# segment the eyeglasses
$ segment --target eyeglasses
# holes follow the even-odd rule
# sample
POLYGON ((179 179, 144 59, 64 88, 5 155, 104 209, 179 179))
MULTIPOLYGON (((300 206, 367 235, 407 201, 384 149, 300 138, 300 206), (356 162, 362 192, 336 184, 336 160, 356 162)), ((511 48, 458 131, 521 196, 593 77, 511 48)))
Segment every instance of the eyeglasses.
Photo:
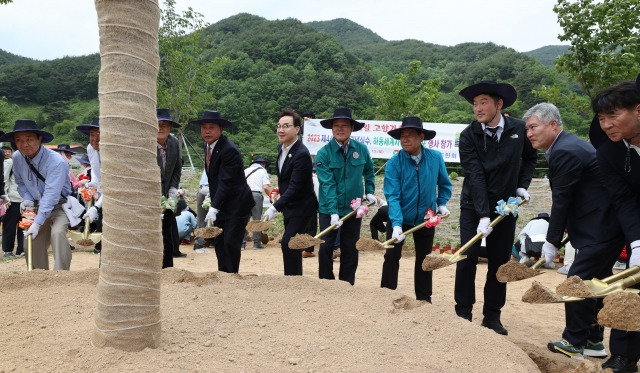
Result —
POLYGON ((289 124, 278 124, 277 127, 277 129, 287 129, 293 127, 293 125, 289 124))

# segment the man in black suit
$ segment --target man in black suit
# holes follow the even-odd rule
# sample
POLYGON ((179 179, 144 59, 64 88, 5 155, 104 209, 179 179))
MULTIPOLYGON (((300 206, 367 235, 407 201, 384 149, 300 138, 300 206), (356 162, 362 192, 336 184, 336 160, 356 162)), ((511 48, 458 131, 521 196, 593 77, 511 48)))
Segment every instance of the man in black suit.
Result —
MULTIPOLYGON (((177 198, 182 166, 178 139, 170 133, 172 129, 181 127, 171 117, 169 109, 157 108, 158 129, 157 140, 157 162, 160 169, 161 177, 161 189, 163 196, 171 198, 177 198)), ((173 267, 173 257, 186 257, 187 255, 179 250, 179 238, 177 225, 174 212, 170 209, 166 209, 163 213, 162 224, 163 243, 164 247, 163 264, 163 268, 169 267, 173 267)))
POLYGON ((191 123, 199 124, 202 137, 205 143, 205 165, 209 184, 211 205, 205 219, 211 221, 215 226, 223 229, 223 233, 216 237, 214 243, 216 255, 218 262, 218 270, 229 273, 237 273, 239 269, 242 242, 251 210, 255 203, 250 189, 245 178, 243 160, 241 155, 235 144, 222 134, 224 128, 232 127, 232 123, 222 118, 218 111, 207 110, 200 119, 191 121, 191 123))
MULTIPOLYGON (((526 122, 527 136, 535 149, 546 149, 545 155, 549 165, 549 178, 552 194, 552 206, 545 242, 541 249, 547 263, 552 263, 566 227, 572 246, 576 248, 577 254, 568 272, 568 276, 579 276, 582 280, 601 279, 611 275, 613 265, 617 259, 624 245, 624 240, 607 191, 602 183, 595 150, 591 144, 571 133, 564 131, 558 109, 550 103, 542 103, 536 105, 527 111, 523 118, 526 122)), ((603 328, 597 324, 597 312, 602 306, 602 299, 586 299, 582 301, 565 303, 566 326, 560 341, 550 342, 547 346, 552 352, 561 353, 572 358, 581 360, 586 356, 601 358, 607 357, 603 343, 603 328)))
MULTIPOLYGON (((597 159, 607 189, 612 196, 613 208, 623 229, 629 255, 628 264, 632 266, 640 266, 640 75, 637 76, 635 85, 632 81, 621 82, 598 93, 591 103, 596 116, 592 122, 589 136, 592 143, 597 149, 597 159)), ((616 372, 634 372, 638 370, 637 364, 640 358, 640 332, 611 329, 610 341, 611 358, 602 365, 603 369, 609 368, 616 372)))
POLYGON ((302 117, 293 109, 284 109, 280 112, 277 128, 277 133, 279 140, 277 164, 278 186, 280 193, 280 197, 264 214, 269 220, 273 219, 276 211, 283 212, 285 229, 281 242, 285 275, 302 275, 303 271, 302 264, 302 250, 291 250, 288 245, 291 238, 296 234, 305 233, 307 225, 310 219, 315 218, 315 213, 318 204, 314 190, 312 178, 312 160, 308 149, 298 138, 302 123, 302 117))
MULTIPOLYGON (((509 334, 500 321, 502 307, 506 300, 506 284, 497 281, 496 274, 499 267, 509 261, 515 236, 516 218, 512 215, 508 215, 494 228, 489 227, 490 221, 498 215, 494 212, 497 202, 515 196, 526 200, 530 199, 527 189, 533 176, 537 159, 537 152, 526 137, 523 120, 501 115, 502 110, 512 105, 516 101, 517 95, 515 88, 508 84, 491 81, 482 81, 463 89, 458 93, 472 105, 476 120, 461 132, 459 147, 461 163, 465 176, 460 198, 460 233, 461 243, 465 244, 480 231, 486 239, 488 266, 484 293, 483 320, 481 325, 503 335, 509 334)), ((480 242, 477 242, 466 251, 467 259, 457 262, 454 295, 456 304, 455 309, 457 315, 471 321, 473 308, 476 299, 475 288, 476 269, 480 250, 480 242)))

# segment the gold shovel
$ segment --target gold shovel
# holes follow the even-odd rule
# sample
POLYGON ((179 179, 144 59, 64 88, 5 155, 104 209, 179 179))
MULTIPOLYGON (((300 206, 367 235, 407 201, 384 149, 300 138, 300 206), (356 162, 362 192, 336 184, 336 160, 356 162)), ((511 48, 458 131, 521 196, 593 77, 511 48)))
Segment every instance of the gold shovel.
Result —
MULTIPOLYGON (((356 248, 360 251, 378 250, 389 249, 393 248, 395 243, 396 243, 397 239, 393 238, 383 242, 380 242, 371 238, 364 237, 359 239, 356 243, 356 248)), ((426 223, 424 222, 411 228, 401 233, 406 236, 426 227, 426 223)), ((450 214, 445 215, 436 215, 443 219, 448 218, 450 214)))
POLYGON ((268 221, 268 217, 266 216, 261 220, 253 220, 247 223, 246 230, 249 232, 260 232, 265 230, 269 228, 273 223, 268 221))
POLYGON ((206 239, 208 239, 213 238, 218 236, 222 233, 223 229, 218 227, 213 227, 210 219, 206 219, 206 226, 204 227, 198 228, 194 230, 194 235, 201 238, 206 239))
MULTIPOLYGON (((539 268, 546 262, 546 258, 542 255, 541 255, 538 261, 529 268, 530 270, 534 270, 535 274, 522 278, 518 278, 518 281, 519 280, 531 278, 541 274, 546 273, 546 270, 540 270, 539 268)), ((557 249, 559 249, 558 250, 566 245, 569 241, 569 236, 566 236, 560 243, 560 244, 557 249)), ((503 264, 499 269, 500 272, 500 268, 501 268, 507 264, 503 264)), ((526 267, 524 270, 527 271, 526 267)), ((512 281, 506 281, 509 282, 514 282, 512 281)), ((523 264, 519 264, 517 265, 521 265, 523 264)))
MULTIPOLYGON (((311 237, 310 235, 306 234, 297 234, 291 238, 288 245, 290 249, 296 250, 300 250, 323 243, 324 241, 320 239, 320 238, 336 228, 336 224, 332 224, 322 231, 315 236, 311 237)), ((357 214, 357 209, 353 210, 338 220, 343 222, 353 216, 357 214)), ((367 207, 371 206, 376 203, 367 203, 367 207)))
MULTIPOLYGON (((74 244, 79 246, 92 247, 97 243, 101 241, 101 232, 96 232, 90 233, 90 218, 87 216, 85 219, 85 223, 83 231, 81 232, 77 230, 71 230, 69 235, 74 244)), ((92 200, 88 200, 86 206, 87 212, 92 206, 92 200)))

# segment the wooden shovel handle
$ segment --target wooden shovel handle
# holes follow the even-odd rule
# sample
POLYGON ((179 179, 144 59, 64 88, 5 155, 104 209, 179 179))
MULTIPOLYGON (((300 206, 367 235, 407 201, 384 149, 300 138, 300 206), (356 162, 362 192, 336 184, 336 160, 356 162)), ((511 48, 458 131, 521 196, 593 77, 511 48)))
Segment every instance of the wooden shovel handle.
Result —
MULTIPOLYGON (((82 234, 83 239, 88 239, 90 227, 90 219, 88 215, 85 219, 85 226, 83 231, 82 234)), ((87 209, 86 207, 87 213, 92 206, 92 199, 86 202, 87 209)))
MULTIPOLYGON (((482 239, 483 235, 482 232, 479 232, 474 236, 459 249, 455 253, 455 254, 449 259, 453 261, 454 257, 459 257, 463 255, 467 250, 477 242, 482 239)), ((505 218, 507 214, 501 215, 497 217, 490 222, 489 227, 494 227, 501 221, 505 218)), ((519 205, 520 206, 527 202, 526 200, 522 200, 519 205)))
POLYGON ((29 234, 27 237, 27 251, 28 257, 27 259, 28 271, 32 271, 33 269, 32 257, 33 253, 32 246, 32 234, 29 234))
MULTIPOLYGON (((325 235, 336 227, 336 223, 328 227, 313 237, 317 239, 318 239, 325 235)), ((343 222, 353 216, 357 214, 357 209, 353 210, 338 220, 343 222)), ((369 203, 365 206, 369 207, 376 203, 371 202, 373 203, 369 203)))
MULTIPOLYGON (((406 236, 415 232, 425 227, 427 223, 422 223, 417 225, 411 228, 406 231, 402 232, 403 233, 401 234, 406 236)), ((392 245, 397 242, 397 239, 393 238, 389 239, 381 244, 385 247, 391 248, 391 244, 392 245)), ((451 215, 449 214, 445 214, 447 215, 437 215, 441 217, 441 219, 447 218, 451 215)))

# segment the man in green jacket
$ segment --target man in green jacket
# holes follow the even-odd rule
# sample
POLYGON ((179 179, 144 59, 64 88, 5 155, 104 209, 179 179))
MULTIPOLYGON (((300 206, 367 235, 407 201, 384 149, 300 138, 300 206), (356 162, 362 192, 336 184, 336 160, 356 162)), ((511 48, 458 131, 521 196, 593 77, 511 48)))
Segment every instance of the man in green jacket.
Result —
POLYGON ((353 217, 344 221, 339 221, 341 217, 352 211, 351 202, 357 198, 362 198, 365 193, 367 198, 362 203, 377 203, 378 199, 374 196, 375 188, 375 180, 373 162, 366 145, 350 138, 352 132, 358 131, 364 127, 364 123, 353 120, 350 108, 339 108, 334 110, 334 117, 320 121, 323 127, 332 130, 333 139, 318 151, 316 158, 316 171, 320 185, 319 192, 319 223, 321 231, 332 225, 336 225, 334 229, 324 236, 325 243, 321 244, 318 255, 319 261, 319 279, 334 279, 332 254, 338 228, 340 228, 340 246, 341 250, 340 261, 339 279, 354 284, 358 261, 358 252, 355 245, 360 236, 361 218, 353 217))

